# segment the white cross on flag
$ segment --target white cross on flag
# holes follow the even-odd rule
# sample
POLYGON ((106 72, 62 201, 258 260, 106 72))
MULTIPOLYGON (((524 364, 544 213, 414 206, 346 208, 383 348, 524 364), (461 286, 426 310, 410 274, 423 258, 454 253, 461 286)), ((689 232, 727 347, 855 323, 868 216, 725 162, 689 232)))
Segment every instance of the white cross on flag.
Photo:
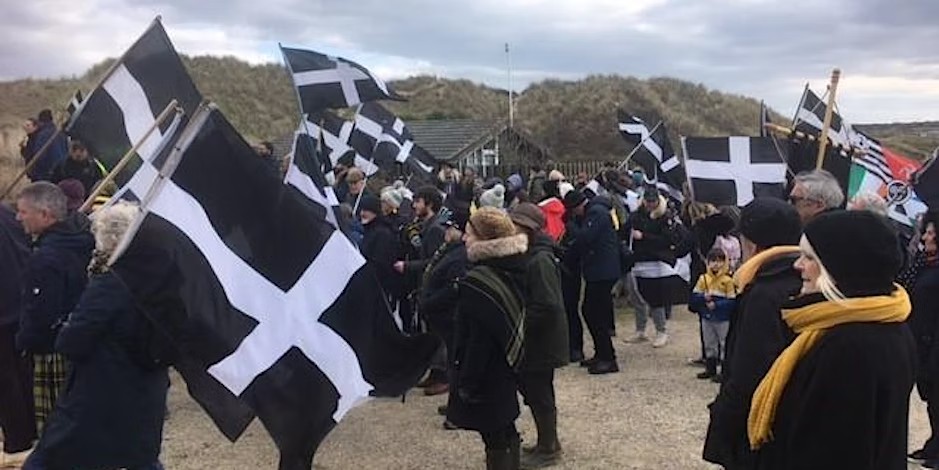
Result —
POLYGON ((687 137, 682 139, 685 156, 685 164, 690 182, 694 200, 713 204, 717 206, 730 205, 744 206, 757 197, 773 197, 785 199, 787 167, 771 137, 715 137, 711 138, 687 137))
POLYGON ((355 62, 339 57, 332 57, 314 51, 281 47, 282 51, 288 66, 293 75, 293 80, 299 95, 303 111, 307 114, 329 108, 345 108, 371 101, 384 99, 401 100, 385 83, 365 68, 355 62))
POLYGON ((325 208, 312 202, 295 188, 284 184, 264 169, 263 163, 217 110, 210 106, 200 109, 186 128, 161 172, 169 177, 158 180, 143 202, 144 215, 127 248, 112 268, 133 293, 137 302, 160 331, 167 332, 179 357, 173 365, 185 378, 189 390, 228 438, 235 441, 255 415, 260 419, 281 451, 280 470, 309 469, 318 444, 351 407, 367 398, 371 390, 383 395, 399 395, 419 380, 438 342, 426 336, 405 337, 398 331, 374 273, 351 243, 326 220, 325 208))
POLYGON ((633 161, 641 167, 649 182, 655 183, 659 186, 664 183, 668 192, 679 201, 683 199, 682 187, 686 180, 685 170, 679 158, 674 152, 670 143, 664 123, 659 125, 653 132, 642 119, 620 110, 618 114, 618 129, 625 140, 635 146, 642 146, 642 149, 634 154, 633 161))
POLYGON ((393 163, 406 164, 417 170, 426 174, 433 173, 436 161, 428 153, 416 145, 412 134, 401 119, 377 103, 371 102, 363 105, 355 117, 354 127, 348 142, 356 151, 363 155, 370 155, 370 160, 379 165, 385 165, 393 163))

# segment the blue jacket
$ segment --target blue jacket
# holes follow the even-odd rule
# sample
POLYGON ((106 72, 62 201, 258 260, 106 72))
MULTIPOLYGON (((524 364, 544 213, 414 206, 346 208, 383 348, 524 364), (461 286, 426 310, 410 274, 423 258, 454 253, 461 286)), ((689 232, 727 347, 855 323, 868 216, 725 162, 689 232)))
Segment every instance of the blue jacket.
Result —
POLYGON ((704 293, 692 292, 690 298, 688 306, 689 310, 701 316, 702 320, 717 322, 729 321, 736 304, 736 299, 712 295, 711 299, 715 304, 715 309, 711 310, 707 308, 704 293))
MULTIPOLYGON (((55 140, 31 170, 28 175, 32 181, 45 181, 50 180, 54 168, 67 159, 68 153, 68 147, 67 140, 64 134, 60 133, 55 140)), ((53 123, 47 123, 42 125, 39 129, 35 131, 35 139, 30 139, 29 147, 24 153, 24 158, 27 164, 31 161, 35 153, 39 151, 55 134, 57 129, 53 123)))
POLYGON ((583 277, 588 282, 613 281, 618 280, 621 276, 618 239, 611 214, 612 204, 608 197, 602 196, 597 196, 587 205, 584 222, 575 236, 571 249, 580 258, 583 271, 583 277))
POLYGON ((75 307, 87 283, 86 269, 89 264, 95 240, 88 229, 88 221, 83 214, 73 213, 67 219, 52 226, 35 241, 33 251, 27 263, 25 276, 24 309, 16 339, 17 350, 32 353, 48 354, 52 352, 58 329, 64 319, 75 307))

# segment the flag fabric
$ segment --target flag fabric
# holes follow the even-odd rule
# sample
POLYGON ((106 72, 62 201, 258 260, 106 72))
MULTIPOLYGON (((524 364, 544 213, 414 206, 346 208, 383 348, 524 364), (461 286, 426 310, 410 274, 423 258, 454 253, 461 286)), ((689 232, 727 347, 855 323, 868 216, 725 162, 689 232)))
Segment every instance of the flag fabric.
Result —
POLYGON ((334 57, 308 50, 280 47, 292 76, 304 113, 311 113, 330 108, 345 108, 371 101, 384 99, 401 100, 399 96, 381 80, 364 67, 352 61, 339 57, 334 57))
POLYGON ((669 193, 680 200, 682 199, 682 188, 686 180, 685 170, 679 158, 674 152, 670 143, 664 123, 656 128, 654 134, 642 119, 619 110, 618 115, 618 129, 626 141, 636 146, 642 145, 642 149, 634 155, 633 160, 642 168, 644 173, 654 182, 661 182, 667 185, 669 193))
POLYGON ((769 115, 769 109, 762 100, 760 106, 760 121, 759 123, 760 137, 770 137, 771 135, 766 125, 771 123, 769 115))
POLYGON ((324 172, 324 166, 318 156, 316 140, 306 132, 305 127, 301 127, 296 133, 291 153, 288 156, 290 162, 285 178, 286 183, 293 186, 311 200, 324 208, 327 220, 335 227, 339 227, 336 209, 339 205, 337 197, 324 172))
POLYGON ((353 122, 345 120, 328 111, 322 111, 307 115, 306 120, 299 125, 298 133, 308 135, 316 141, 322 137, 321 147, 316 147, 321 150, 322 156, 319 160, 325 174, 329 176, 334 166, 341 162, 347 166, 357 166, 370 176, 377 171, 378 167, 371 162, 367 155, 363 155, 359 153, 348 144, 354 128, 353 122))
POLYGON ((933 154, 911 178, 915 190, 917 194, 928 207, 935 210, 939 208, 939 167, 936 163, 937 158, 939 158, 939 148, 933 154))
POLYGON ((921 168, 919 163, 895 153, 875 139, 858 131, 859 140, 855 146, 862 152, 854 156, 847 194, 850 199, 864 192, 874 193, 884 198, 888 205, 888 216, 908 228, 914 227, 917 216, 927 209, 911 182, 913 175, 921 168))
POLYGON ((403 393, 421 377, 438 343, 426 335, 405 337, 397 330, 374 273, 350 242, 325 220, 325 209, 266 171, 263 163, 214 106, 204 106, 191 120, 152 191, 143 202, 143 215, 126 248, 112 268, 128 287, 157 329, 171 339, 176 355, 174 365, 186 381, 189 391, 228 438, 235 441, 256 415, 280 449, 280 470, 310 469, 317 446, 337 422, 372 391, 390 396, 403 393))
MULTIPOLYGON (((794 134, 789 139, 787 155, 787 162, 793 176, 803 172, 816 170, 819 141, 810 137, 799 137, 794 134)), ((849 186, 852 161, 851 156, 846 148, 827 145, 822 168, 832 174, 838 182, 844 193, 849 186)))
POLYGON ((743 207, 757 197, 773 197, 781 199, 786 198, 787 166, 771 137, 687 137, 682 139, 686 168, 689 178, 694 201, 708 202, 717 206, 734 205, 743 207))
MULTIPOLYGON (((827 106, 812 90, 806 87, 802 99, 798 108, 793 128, 806 134, 818 137, 821 133, 823 127, 827 106)), ((851 146, 852 136, 852 130, 850 125, 843 121, 841 116, 833 110, 828 136, 830 141, 833 145, 847 148, 851 146)))
POLYGON ((77 90, 73 96, 70 100, 68 105, 66 111, 69 117, 67 121, 71 121, 73 114, 78 110, 81 105, 83 101, 83 95, 81 90, 77 90))
POLYGON ((401 119, 376 102, 370 102, 364 104, 356 114, 352 133, 349 139, 349 145, 360 154, 371 156, 370 160, 380 166, 384 166, 395 163, 409 166, 413 169, 428 174, 433 173, 436 163, 435 159, 427 152, 420 148, 415 144, 413 135, 401 119))
MULTIPOLYGON (((89 146, 95 155, 110 171, 124 154, 143 138, 167 105, 174 99, 187 114, 191 114, 201 103, 202 97, 177 54, 160 21, 156 19, 137 41, 125 52, 98 88, 94 89, 72 114, 65 130, 70 136, 81 140, 89 146)), ((153 157, 172 123, 168 119, 141 145, 137 153, 145 161, 153 157)), ((130 166, 118 179, 118 183, 124 183, 136 169, 136 164, 130 166)))

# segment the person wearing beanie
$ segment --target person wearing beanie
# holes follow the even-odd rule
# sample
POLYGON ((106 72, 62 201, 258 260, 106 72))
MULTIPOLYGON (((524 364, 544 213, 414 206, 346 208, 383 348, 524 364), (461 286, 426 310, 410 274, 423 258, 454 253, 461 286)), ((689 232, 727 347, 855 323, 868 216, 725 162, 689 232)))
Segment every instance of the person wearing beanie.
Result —
POLYGON ((892 282, 902 264, 895 231, 886 218, 867 211, 838 211, 817 216, 807 226, 799 244, 800 256, 795 264, 802 281, 799 296, 785 305, 782 318, 797 336, 782 352, 762 379, 754 395, 748 418, 748 434, 750 447, 756 450, 761 469, 845 468, 871 470, 905 469, 909 420, 909 399, 916 372, 916 352, 915 341, 906 322, 911 310, 910 298, 905 290, 892 282))
POLYGON ((479 202, 479 207, 489 207, 499 209, 503 209, 505 206, 505 200, 506 188, 501 184, 497 184, 493 187, 485 191, 480 195, 479 202))
POLYGON ((397 259, 398 251, 395 241, 399 238, 395 237, 395 231, 388 218, 383 215, 381 201, 372 194, 362 195, 359 205, 359 215, 363 228, 363 239, 359 246, 360 251, 368 263, 372 265, 378 276, 379 282, 386 293, 391 292, 393 286, 389 283, 396 277, 392 266, 397 259))
POLYGON ((81 182, 75 179, 66 179, 58 183, 59 187, 67 197, 67 209, 71 212, 76 211, 83 205, 86 195, 84 187, 81 182))
POLYGON ((570 187, 564 194, 562 199, 565 210, 563 218, 564 224, 564 232, 558 244, 561 253, 562 275, 562 291, 568 323, 570 356, 570 363, 580 363, 584 361, 583 344, 583 322, 581 316, 581 303, 583 280, 581 262, 582 256, 572 249, 578 233, 582 230, 585 211, 583 209, 587 201, 583 193, 567 183, 570 187))
POLYGON ((528 196, 530 201, 539 202, 546 197, 546 189, 547 175, 540 165, 532 165, 526 190, 528 196))
POLYGON ((831 173, 825 170, 814 170, 797 174, 793 181, 793 187, 789 195, 789 201, 797 209, 803 224, 807 224, 820 214, 841 208, 845 200, 844 192, 837 180, 831 173))
POLYGON ((760 382, 778 356, 789 344, 794 334, 782 319, 782 306, 793 296, 798 294, 802 285, 801 276, 793 266, 799 255, 799 242, 802 228, 798 210, 784 201, 772 198, 757 198, 742 209, 739 223, 740 241, 743 253, 743 263, 734 276, 737 289, 737 307, 731 314, 722 371, 722 382, 717 396, 710 406, 710 420, 703 452, 704 459, 729 469, 756 468, 755 454, 750 448, 747 431, 748 416, 751 400, 760 382))
POLYGON ((615 327, 612 288, 621 276, 618 238, 610 213, 612 205, 608 197, 596 197, 586 205, 580 198, 586 198, 581 192, 572 192, 567 195, 572 198, 570 206, 574 217, 582 220, 569 250, 576 253, 579 259, 585 283, 583 305, 583 315, 594 344, 595 354, 591 359, 582 362, 590 374, 605 374, 619 371, 611 338, 615 327))
POLYGON ((522 460, 523 468, 539 468, 555 464, 560 458, 561 448, 557 435, 557 410, 555 401, 554 370, 569 363, 568 329, 560 278, 560 263, 556 256, 554 241, 544 232, 546 220, 540 208, 530 203, 521 203, 509 213, 518 231, 528 237, 527 287, 526 298, 525 350, 519 374, 519 389, 526 404, 530 407, 537 429, 537 444, 525 448, 522 460))
POLYGON ((468 260, 474 265, 459 283, 456 336, 451 360, 452 367, 451 388, 447 408, 447 419, 459 428, 478 431, 485 445, 487 468, 499 470, 519 469, 520 441, 515 425, 519 412, 517 397, 517 375, 524 349, 525 300, 528 239, 524 234, 517 234, 514 223, 505 212, 494 208, 480 208, 469 218, 464 238, 468 260))
POLYGON ((930 436, 921 447, 908 455, 910 461, 922 463, 925 468, 939 468, 939 407, 939 339, 939 269, 939 247, 937 247, 937 228, 939 228, 939 210, 930 210, 923 215, 921 227, 920 243, 909 266, 905 267, 901 282, 909 291, 912 304, 912 311, 908 321, 916 342, 919 369, 917 376, 916 387, 920 398, 926 402, 931 431, 930 436))

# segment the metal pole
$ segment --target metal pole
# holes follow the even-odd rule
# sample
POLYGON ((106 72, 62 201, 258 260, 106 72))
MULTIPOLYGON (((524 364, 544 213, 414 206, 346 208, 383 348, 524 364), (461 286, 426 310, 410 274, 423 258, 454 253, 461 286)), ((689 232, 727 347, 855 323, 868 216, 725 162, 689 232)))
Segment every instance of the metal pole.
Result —
POLYGON ((505 50, 507 62, 508 95, 509 113, 509 128, 514 127, 514 99, 513 95, 512 72, 512 64, 509 43, 505 43, 505 50))
MULTIPOLYGON (((623 162, 618 166, 618 170, 622 170, 626 166, 627 166, 632 157, 640 150, 644 147, 645 142, 652 138, 657 129, 665 122, 660 120, 653 128, 646 137, 641 140, 627 156, 623 162)), ((662 158, 665 158, 664 154, 662 158)))
POLYGON ((831 77, 831 82, 828 99, 828 103, 826 111, 820 138, 816 169, 822 168, 826 152, 826 148, 829 140, 828 133, 831 126, 834 111, 834 107, 837 89, 841 74, 841 70, 837 68, 833 70, 831 77))

